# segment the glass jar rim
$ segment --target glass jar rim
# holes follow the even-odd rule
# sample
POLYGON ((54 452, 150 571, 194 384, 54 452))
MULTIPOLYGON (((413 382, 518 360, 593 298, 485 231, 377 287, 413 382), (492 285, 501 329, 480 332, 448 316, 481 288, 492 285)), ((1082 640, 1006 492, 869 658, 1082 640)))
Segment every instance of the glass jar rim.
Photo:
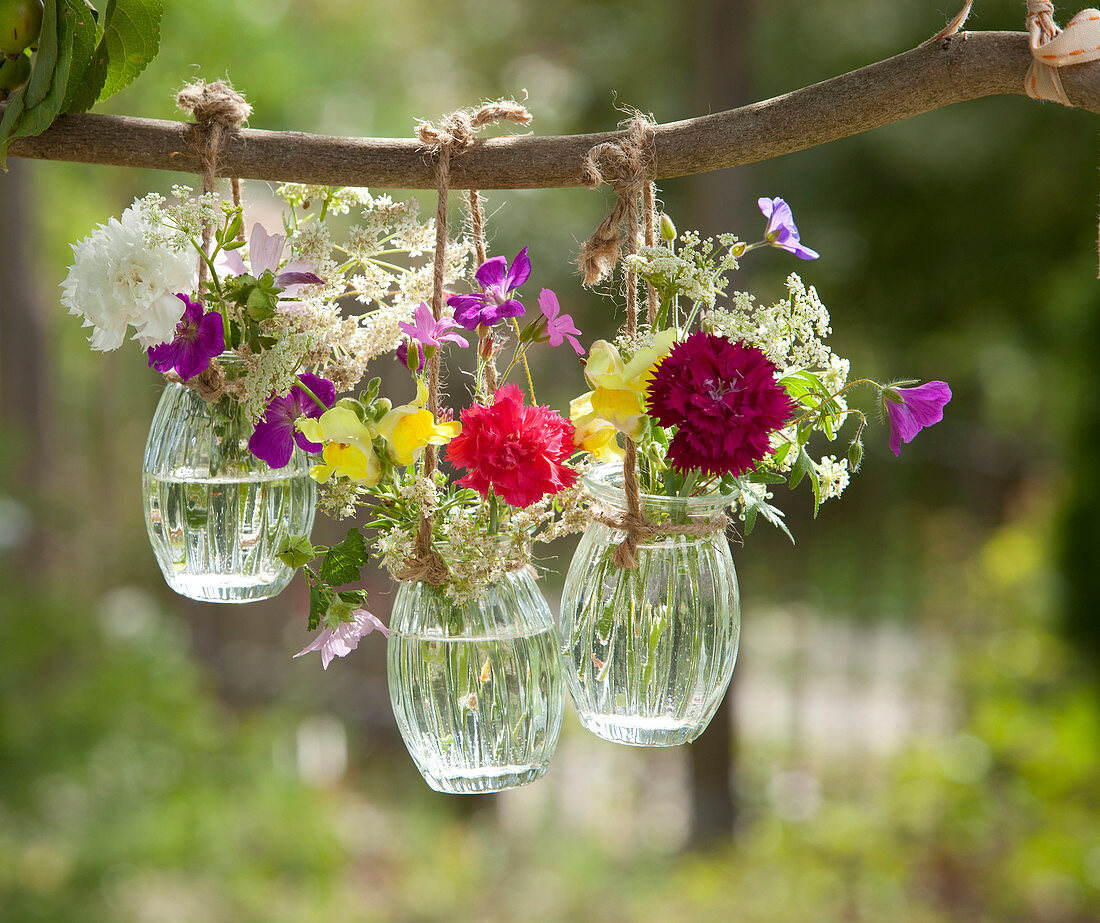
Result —
MULTIPOLYGON (((687 497, 671 497, 660 494, 649 494, 644 492, 640 495, 644 509, 659 512, 674 511, 692 516, 704 516, 717 513, 731 505, 737 494, 716 492, 687 497)), ((600 464, 593 468, 584 476, 583 481, 586 488, 598 502, 618 510, 625 510, 625 501, 623 465, 619 462, 600 464)))

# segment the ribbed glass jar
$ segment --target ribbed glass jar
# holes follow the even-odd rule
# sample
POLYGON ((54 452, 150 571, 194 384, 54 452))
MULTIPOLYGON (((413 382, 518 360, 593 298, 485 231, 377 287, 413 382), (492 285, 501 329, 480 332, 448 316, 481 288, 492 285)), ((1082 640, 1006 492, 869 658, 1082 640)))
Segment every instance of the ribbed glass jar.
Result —
MULTIPOLYGON (((238 401, 227 397, 209 404, 195 390, 176 383, 168 383, 157 406, 145 448, 143 470, 143 504, 150 541, 167 584, 179 594, 200 601, 242 603, 270 598, 284 590, 294 573, 275 557, 280 541, 286 534, 309 534, 315 517, 316 485, 309 476, 309 457, 296 447, 288 466, 274 470, 250 452, 248 444, 253 428, 238 401)), ((235 371, 236 357, 223 356, 220 361, 229 376, 235 371)))
POLYGON ((400 583, 392 614, 387 648, 389 691, 398 728, 417 767, 431 788, 444 793, 489 793, 524 785, 543 776, 556 749, 564 705, 564 688, 558 639, 551 613, 529 569, 509 572, 474 602, 457 607, 437 589, 421 581, 400 583))
MULTIPOLYGON (((559 624, 568 686, 583 726, 604 739, 639 746, 672 746, 692 742, 707 726, 730 683, 738 647, 740 624, 739 594, 733 560, 723 531, 698 536, 662 535, 638 544, 635 569, 618 569, 611 556, 624 537, 624 532, 592 520, 584 532, 566 577, 559 624)), ((652 522, 685 523, 691 518, 711 519, 719 515, 731 500, 725 494, 676 499, 642 494, 643 509, 652 522)), ((595 467, 584 482, 598 503, 616 515, 626 511, 620 464, 595 467)))

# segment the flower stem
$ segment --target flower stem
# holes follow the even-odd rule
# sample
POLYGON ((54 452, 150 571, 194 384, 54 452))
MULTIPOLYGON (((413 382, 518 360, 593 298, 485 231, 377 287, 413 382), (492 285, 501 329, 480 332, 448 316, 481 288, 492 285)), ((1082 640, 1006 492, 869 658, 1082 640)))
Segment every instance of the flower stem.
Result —
POLYGON ((326 404, 298 377, 297 384, 323 411, 327 411, 330 407, 326 404))
MULTIPOLYGON (((529 367, 526 358, 526 347, 519 353, 523 363, 528 383, 532 404, 536 403, 534 388, 529 367)), ((521 335, 521 330, 517 319, 513 317, 512 320, 517 336, 518 340, 521 335)))

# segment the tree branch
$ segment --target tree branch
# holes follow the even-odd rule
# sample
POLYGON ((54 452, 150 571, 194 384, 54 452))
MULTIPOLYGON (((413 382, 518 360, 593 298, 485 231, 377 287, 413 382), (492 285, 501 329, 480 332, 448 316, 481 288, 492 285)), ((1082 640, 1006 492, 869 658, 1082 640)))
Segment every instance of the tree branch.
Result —
MULTIPOLYGON (((1031 61, 1026 34, 1003 32, 962 33, 785 95, 729 111, 660 125, 656 131, 657 179, 700 173, 768 159, 846 137, 958 102, 999 94, 1024 94, 1024 78, 1031 61)), ((348 138, 293 132, 245 130, 230 134, 220 162, 220 175, 263 180, 410 189, 435 187, 432 162, 415 140, 348 138)), ((62 117, 42 135, 13 143, 10 156, 158 169, 197 174, 201 169, 189 123, 89 114, 62 117)), ((581 185, 580 164, 585 153, 593 144, 617 138, 618 132, 568 136, 513 136, 479 141, 451 164, 451 188, 545 188, 581 185)), ((1100 66, 1099 62, 1061 69, 1064 87, 1078 108, 1100 114, 1100 66)))

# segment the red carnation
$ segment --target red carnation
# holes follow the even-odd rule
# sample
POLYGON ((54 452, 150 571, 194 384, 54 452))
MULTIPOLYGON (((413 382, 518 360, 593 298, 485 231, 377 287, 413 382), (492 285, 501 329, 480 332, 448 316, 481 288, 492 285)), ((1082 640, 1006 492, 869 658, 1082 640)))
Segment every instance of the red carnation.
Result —
POLYGON ((699 331, 676 345, 660 364, 647 391, 649 413, 662 427, 679 427, 668 448, 668 462, 681 473, 695 469, 714 475, 740 475, 750 470, 771 451, 770 435, 793 418, 796 405, 775 380, 775 367, 758 348, 699 331))
POLYGON ((538 406, 524 407, 522 391, 514 384, 507 384, 497 390, 492 406, 475 405, 462 412, 462 432, 451 440, 447 448, 447 457, 452 464, 469 471, 458 483, 476 490, 486 498, 490 487, 509 504, 515 507, 525 507, 574 484, 579 475, 563 463, 573 452, 574 426, 548 407, 538 406))

